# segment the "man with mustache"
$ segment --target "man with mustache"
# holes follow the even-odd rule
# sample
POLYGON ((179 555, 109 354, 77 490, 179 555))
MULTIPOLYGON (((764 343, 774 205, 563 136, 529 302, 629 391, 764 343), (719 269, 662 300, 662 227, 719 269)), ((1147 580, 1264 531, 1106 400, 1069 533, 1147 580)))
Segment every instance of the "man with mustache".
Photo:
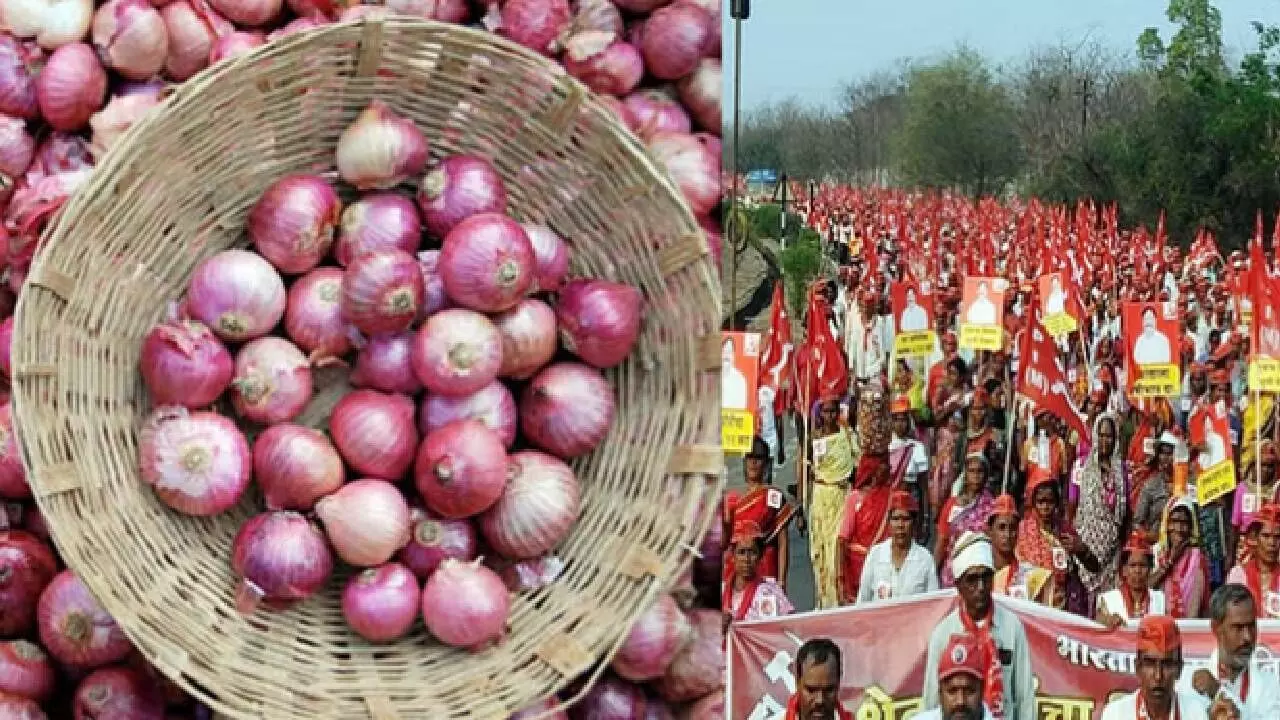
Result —
POLYGON ((803 643, 796 656, 796 692, 790 699, 784 720, 853 720, 853 715, 840 706, 838 698, 842 669, 841 650, 832 640, 824 638, 816 638, 803 643))
MULTIPOLYGON (((1262 720, 1280 717, 1280 679, 1273 673, 1259 669, 1253 659, 1258 633, 1254 596, 1245 585, 1227 584, 1215 591, 1210 600, 1211 628, 1217 641, 1217 646, 1209 659, 1207 667, 1185 669, 1178 688, 1185 692, 1194 690, 1205 708, 1229 703, 1238 720, 1262 720)), ((1219 717, 1212 712, 1210 717, 1219 717)))
MULTIPOLYGON (((1136 692, 1122 696, 1108 704, 1103 711, 1101 720, 1208 720, 1204 706, 1194 695, 1177 691, 1175 685, 1183 668, 1182 639, 1175 621, 1167 615, 1148 615, 1142 619, 1138 631, 1135 667, 1140 687, 1136 692)), ((1214 720, 1226 720, 1215 713, 1214 720)))
POLYGON ((984 675, 988 660, 985 647, 970 635, 953 635, 943 652, 938 669, 939 706, 916 715, 913 720, 994 720, 983 700, 985 680, 984 675))

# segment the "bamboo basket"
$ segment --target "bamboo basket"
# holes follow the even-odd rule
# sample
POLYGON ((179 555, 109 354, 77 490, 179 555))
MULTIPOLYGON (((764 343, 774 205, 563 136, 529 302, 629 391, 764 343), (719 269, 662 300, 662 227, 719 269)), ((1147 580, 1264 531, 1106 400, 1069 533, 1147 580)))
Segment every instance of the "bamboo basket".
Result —
MULTIPOLYGON (((633 621, 688 562, 714 513, 722 463, 718 444, 719 283, 705 240, 677 190, 603 104, 551 62, 492 35, 459 26, 396 18, 333 25, 293 36, 217 66, 191 80, 123 138, 49 232, 18 305, 13 354, 13 403, 27 475, 62 556, 90 587, 149 661, 220 715, 233 718, 504 718, 587 673, 597 676, 633 621), (142 337, 182 292, 197 262, 219 250, 243 244, 244 217, 267 185, 289 172, 333 172, 336 136, 375 97, 425 130, 435 156, 464 152, 485 155, 501 170, 516 219, 545 223, 570 240, 574 274, 616 279, 642 288, 648 304, 641 342, 625 365, 610 373, 618 391, 618 420, 604 444, 575 465, 584 489, 581 519, 556 554, 566 563, 558 582, 515 598, 506 642, 481 654, 452 650, 428 639, 420 622, 408 640, 373 647, 348 631, 339 608, 340 582, 288 613, 237 614, 229 552, 235 530, 261 503, 255 496, 227 515, 199 520, 166 510, 139 478, 136 438, 150 404, 137 367, 142 337)), ((321 425, 345 385, 331 376, 303 417, 321 425)))

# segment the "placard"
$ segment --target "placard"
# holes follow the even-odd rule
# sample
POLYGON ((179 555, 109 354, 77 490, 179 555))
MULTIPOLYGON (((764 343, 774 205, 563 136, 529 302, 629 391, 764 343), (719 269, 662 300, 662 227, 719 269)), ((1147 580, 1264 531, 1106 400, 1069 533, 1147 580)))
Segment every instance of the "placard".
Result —
POLYGON ((1003 346, 1003 316, 1007 281, 1001 278, 970 277, 965 280, 959 316, 960 326, 959 347, 977 350, 1000 351, 1003 346))
POLYGON ((722 337, 722 396, 722 450, 727 454, 744 454, 749 451, 754 433, 754 418, 758 400, 757 385, 759 370, 761 337, 759 333, 733 332, 723 332, 722 337))

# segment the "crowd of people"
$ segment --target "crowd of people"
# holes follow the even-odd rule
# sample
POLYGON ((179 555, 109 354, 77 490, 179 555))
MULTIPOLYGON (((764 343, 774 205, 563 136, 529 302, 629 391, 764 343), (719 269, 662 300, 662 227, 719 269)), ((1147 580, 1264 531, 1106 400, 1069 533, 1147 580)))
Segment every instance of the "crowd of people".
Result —
MULTIPOLYGON (((954 586, 962 601, 930 641, 925 699, 934 709, 963 675, 951 644, 1004 654, 979 666, 986 710, 1001 718, 1034 718, 1029 661, 1017 619, 988 602, 995 593, 1091 617, 1105 626, 1140 626, 1138 702, 1157 719, 1182 699, 1170 689, 1182 666, 1174 618, 1210 618, 1220 635, 1239 625, 1231 614, 1247 605, 1252 618, 1280 618, 1280 496, 1276 480, 1280 431, 1274 394, 1249 387, 1248 365, 1259 340, 1251 309, 1270 320, 1272 276, 1260 231, 1248 251, 1223 256, 1213 235, 1202 231, 1186 251, 1168 243, 1163 228, 1121 230, 1114 208, 1052 206, 890 190, 825 187, 798 211, 824 238, 839 271, 810 287, 802 340, 775 365, 767 346, 782 330, 770 328, 760 380, 760 432, 743 461, 746 489, 726 497, 723 519, 734 550, 725 562, 725 621, 762 619, 793 611, 787 592, 790 524, 807 536, 817 610, 879 602, 954 586), (1177 324, 1167 363, 1178 371, 1174 392, 1135 392, 1135 380, 1152 360, 1134 356, 1157 327, 1127 328, 1123 308, 1141 302, 1177 324), (1037 395, 1024 386, 1033 333, 1044 333, 1044 307, 1073 316, 1074 329, 1053 335, 1059 382, 1037 395), (961 347, 962 325, 990 319, 1002 329, 998 348, 961 347), (896 335, 920 332, 922 316, 934 342, 931 354, 899 356, 896 335), (785 460, 787 430, 799 438, 796 479, 784 488, 772 477, 785 460), (966 278, 983 278, 974 296, 964 295, 966 278), (1048 300, 1041 299, 1039 279, 1052 274, 1048 300), (1212 472, 1217 492, 1196 491, 1212 472)), ((1264 693, 1235 697, 1236 718, 1280 717, 1280 690, 1271 678, 1264 693)), ((1182 710, 1184 720, 1211 712, 1207 703, 1182 710)))

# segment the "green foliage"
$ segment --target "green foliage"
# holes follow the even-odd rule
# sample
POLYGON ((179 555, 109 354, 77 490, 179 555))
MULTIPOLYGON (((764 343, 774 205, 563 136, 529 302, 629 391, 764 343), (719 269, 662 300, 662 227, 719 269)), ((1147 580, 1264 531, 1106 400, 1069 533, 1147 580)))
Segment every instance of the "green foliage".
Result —
MULTIPOLYGON (((752 214, 752 223, 756 237, 778 239, 781 231, 781 205, 769 203, 756 206, 752 214)), ((801 220, 799 216, 792 213, 788 213, 785 239, 789 242, 796 239, 797 234, 800 230, 801 220)))
POLYGON ((811 282, 821 274, 823 266, 822 242, 820 237, 814 230, 806 228, 782 251, 779 258, 783 271, 788 304, 791 309, 791 318, 801 318, 805 307, 806 291, 811 282))

